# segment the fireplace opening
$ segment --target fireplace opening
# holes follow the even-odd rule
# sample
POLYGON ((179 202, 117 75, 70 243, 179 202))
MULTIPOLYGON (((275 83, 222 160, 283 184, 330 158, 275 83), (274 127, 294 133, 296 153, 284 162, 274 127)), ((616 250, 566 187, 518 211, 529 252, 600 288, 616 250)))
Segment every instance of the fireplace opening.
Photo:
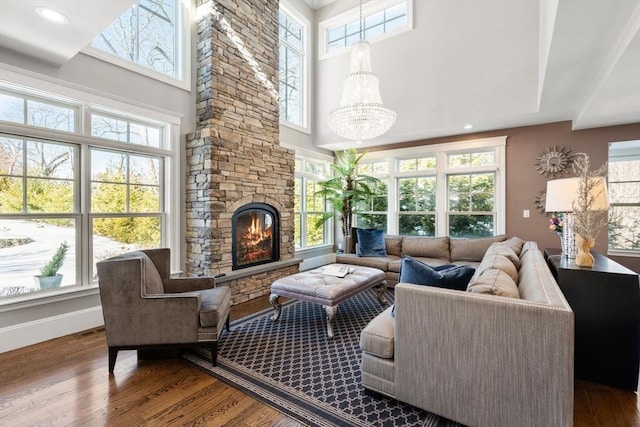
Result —
POLYGON ((232 217, 232 231, 233 235, 232 246, 232 269, 235 270, 279 260, 279 219, 277 210, 270 205, 259 203, 252 203, 239 208, 232 217))

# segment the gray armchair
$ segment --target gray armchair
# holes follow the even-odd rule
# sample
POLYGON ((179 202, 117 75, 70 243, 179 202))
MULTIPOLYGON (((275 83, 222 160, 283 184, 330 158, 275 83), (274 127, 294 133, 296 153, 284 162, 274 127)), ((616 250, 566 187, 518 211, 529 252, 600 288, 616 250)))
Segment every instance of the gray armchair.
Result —
POLYGON ((228 287, 214 288, 214 277, 170 278, 170 250, 165 248, 130 252, 97 263, 98 278, 109 353, 109 372, 113 372, 118 351, 128 349, 144 350, 153 348, 198 346, 210 348, 214 367, 217 359, 217 342, 225 325, 229 330, 230 291, 228 287))

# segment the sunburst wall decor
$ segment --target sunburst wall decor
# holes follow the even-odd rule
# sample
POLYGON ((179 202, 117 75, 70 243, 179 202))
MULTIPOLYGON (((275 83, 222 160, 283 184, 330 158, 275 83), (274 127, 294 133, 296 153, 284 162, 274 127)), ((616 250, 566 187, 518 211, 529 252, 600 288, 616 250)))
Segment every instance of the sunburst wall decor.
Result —
POLYGON ((536 169, 542 175, 548 177, 553 177, 560 174, 568 173, 568 167, 571 163, 573 159, 573 155, 570 149, 565 147, 557 147, 555 146, 547 148, 537 156, 536 169))

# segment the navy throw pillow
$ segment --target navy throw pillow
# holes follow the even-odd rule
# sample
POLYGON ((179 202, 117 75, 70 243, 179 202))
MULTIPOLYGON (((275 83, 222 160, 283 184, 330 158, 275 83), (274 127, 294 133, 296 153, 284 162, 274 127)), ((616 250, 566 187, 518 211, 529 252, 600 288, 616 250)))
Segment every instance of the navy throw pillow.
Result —
POLYGON ((433 286, 437 287, 464 291, 475 272, 475 268, 468 266, 460 266, 450 265, 433 268, 409 256, 405 256, 402 260, 400 269, 399 282, 433 286))
POLYGON ((387 256, 383 230, 375 230, 357 229, 358 246, 357 255, 360 257, 366 257, 387 256))

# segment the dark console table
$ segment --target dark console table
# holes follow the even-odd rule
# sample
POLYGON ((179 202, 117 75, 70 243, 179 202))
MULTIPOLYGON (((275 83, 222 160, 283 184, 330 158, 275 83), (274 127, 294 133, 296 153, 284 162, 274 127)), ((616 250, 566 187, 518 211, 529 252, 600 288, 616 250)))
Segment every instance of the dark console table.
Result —
POLYGON ((593 252, 595 261, 592 268, 577 267, 573 259, 561 257, 559 249, 545 249, 544 253, 551 270, 575 315, 575 374, 576 378, 600 383, 631 391, 637 391, 640 360, 640 284, 638 274, 600 254, 593 252))

